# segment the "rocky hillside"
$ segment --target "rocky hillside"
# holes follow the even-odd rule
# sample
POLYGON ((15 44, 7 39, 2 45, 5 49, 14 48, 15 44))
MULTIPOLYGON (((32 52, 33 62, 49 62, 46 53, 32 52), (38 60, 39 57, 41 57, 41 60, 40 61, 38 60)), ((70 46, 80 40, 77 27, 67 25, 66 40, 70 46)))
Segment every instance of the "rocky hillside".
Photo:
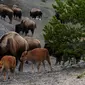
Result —
MULTIPOLYGON (((15 73, 15 78, 12 78, 7 81, 3 81, 3 77, 1 73, 0 76, 0 85, 85 85, 85 77, 81 78, 82 79, 77 79, 77 75, 78 75, 84 72, 85 68, 85 63, 83 62, 78 64, 81 66, 74 65, 74 66, 63 67, 60 65, 56 65, 55 67, 55 58, 51 57, 52 67, 53 67, 53 71, 50 71, 49 66, 47 62, 45 62, 46 64, 46 69, 45 71, 42 65, 40 69, 42 71, 39 73, 37 72, 36 65, 35 66, 34 72, 32 71, 31 64, 25 64, 24 67, 24 72, 18 72, 17 66, 15 73)), ((33 20, 36 22, 37 26, 37 27, 33 36, 34 37, 40 40, 43 48, 44 44, 44 40, 43 35, 42 29, 43 30, 45 24, 47 24, 50 18, 54 15, 54 11, 51 5, 52 5, 52 4, 54 0, 48 0, 46 1, 48 2, 44 3, 39 0, 4 0, 3 4, 4 3, 10 5, 16 4, 20 6, 22 8, 23 12, 23 17, 27 17, 31 18, 29 16, 29 12, 31 8, 35 7, 40 8, 43 12, 43 17, 41 21, 37 20, 33 20)), ((6 32, 10 31, 14 31, 15 30, 15 26, 17 23, 21 23, 18 21, 13 19, 13 23, 11 24, 7 23, 9 22, 7 16, 5 21, 1 19, 0 20, 0 37, 6 33, 6 32)), ((31 33, 28 34, 31 35, 31 33)))

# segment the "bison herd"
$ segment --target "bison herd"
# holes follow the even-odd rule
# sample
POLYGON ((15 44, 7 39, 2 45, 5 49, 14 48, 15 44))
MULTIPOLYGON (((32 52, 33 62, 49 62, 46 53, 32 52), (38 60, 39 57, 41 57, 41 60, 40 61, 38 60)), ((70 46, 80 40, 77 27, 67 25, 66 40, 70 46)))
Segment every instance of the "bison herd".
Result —
MULTIPOLYGON (((28 52, 34 49, 36 50, 34 52, 35 58, 28 57, 28 58, 26 61, 27 62, 30 60, 27 60, 30 59, 31 62, 35 61, 33 62, 37 62, 39 63, 38 65, 38 69, 41 62, 44 62, 44 60, 47 60, 50 65, 51 68, 50 56, 49 58, 48 51, 46 49, 43 49, 42 51, 41 46, 41 44, 39 40, 32 37, 28 37, 27 34, 28 34, 30 29, 31 32, 33 36, 34 32, 34 31, 37 27, 35 22, 29 18, 27 17, 22 18, 22 9, 17 6, 18 5, 12 5, 14 6, 10 7, 9 6, 4 4, 0 4, 0 13, 1 19, 5 20, 6 17, 8 17, 10 25, 11 23, 12 25, 13 19, 19 20, 20 22, 20 23, 15 25, 15 31, 12 31, 7 33, 3 35, 2 36, 0 39, 0 71, 3 72, 4 78, 5 81, 6 79, 6 71, 7 73, 10 69, 10 72, 14 73, 16 67, 18 63, 19 62, 20 62, 19 69, 19 71, 22 71, 23 70, 23 66, 24 62, 25 62, 21 56, 25 53, 23 52, 28 52), (24 35, 24 32, 26 36, 24 37, 23 37, 19 34, 21 31, 24 35), (40 49, 37 50, 36 48, 40 48, 40 49), (38 54, 37 52, 39 50, 38 54), (44 52, 45 50, 47 51, 45 52, 44 52)), ((37 18, 41 19, 39 18, 42 18, 42 11, 40 9, 36 8, 32 8, 29 13, 30 17, 35 19, 37 18)), ((10 76, 7 77, 10 78, 10 76)))
MULTIPOLYGON (((32 20, 27 17, 26 18, 22 18, 22 9, 20 8, 16 5, 14 5, 11 7, 8 6, 3 4, 0 4, 0 13, 1 19, 4 19, 5 21, 6 15, 9 19, 9 23, 12 24, 13 18, 17 20, 19 19, 20 21, 20 23, 15 25, 15 32, 20 33, 21 30, 23 34, 24 32, 27 36, 27 34, 29 31, 29 29, 32 33, 33 36, 34 32, 34 31, 36 27, 36 23, 32 20)), ((32 8, 29 13, 30 17, 35 18, 41 19, 42 17, 42 11, 40 9, 36 8, 32 8)))
MULTIPOLYGON (((41 46, 40 40, 36 39, 32 37, 27 36, 24 37, 19 34, 20 32, 25 33, 26 36, 29 33, 29 29, 31 32, 33 36, 34 32, 34 31, 37 27, 36 23, 34 21, 27 17, 23 18, 22 17, 22 10, 18 7, 15 5, 12 7, 8 7, 7 5, 1 4, 0 5, 0 13, 1 19, 4 19, 5 21, 6 15, 9 19, 9 22, 12 23, 13 18, 15 19, 19 19, 20 21, 20 23, 15 25, 15 31, 11 31, 3 35, 2 36, 0 39, 0 72, 1 70, 4 74, 4 80, 6 80, 6 73, 9 69, 10 71, 10 72, 14 73, 15 71, 16 65, 17 67, 18 62, 20 62, 19 65, 18 69, 19 71, 23 71, 23 67, 25 62, 31 61, 32 63, 32 70, 33 68, 33 64, 38 63, 37 68, 39 72, 40 70, 40 66, 42 62, 43 65, 45 69, 45 61, 44 63, 45 59, 48 63, 50 67, 50 68, 52 72, 52 69, 50 57, 51 55, 56 56, 56 63, 59 62, 60 64, 62 57, 62 53, 54 55, 53 52, 50 47, 49 48, 45 42, 45 45, 43 49, 41 46)), ((34 8, 28 13, 30 13, 30 17, 35 18, 40 18, 38 19, 42 18, 42 11, 40 9, 34 8)))

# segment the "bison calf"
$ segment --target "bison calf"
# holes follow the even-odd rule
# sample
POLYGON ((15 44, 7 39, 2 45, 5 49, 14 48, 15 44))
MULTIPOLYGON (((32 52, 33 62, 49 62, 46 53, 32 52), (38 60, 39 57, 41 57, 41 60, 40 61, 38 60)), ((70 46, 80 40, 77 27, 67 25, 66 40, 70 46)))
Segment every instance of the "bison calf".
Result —
MULTIPOLYGON (((48 50, 44 48, 36 48, 32 50, 31 51, 27 51, 23 52, 21 58, 20 59, 22 62, 22 64, 24 60, 25 62, 27 60, 33 62, 31 63, 37 62, 38 64, 37 68, 39 73, 39 69, 42 61, 43 64, 45 69, 44 59, 45 60, 49 63, 51 71, 52 69, 50 59, 48 50)), ((32 63, 32 67, 33 69, 33 65, 32 63)))
MULTIPOLYGON (((3 56, 0 62, 0 69, 2 73, 3 71, 4 75, 4 80, 6 80, 6 72, 11 71, 9 72, 14 73, 16 65, 16 58, 13 56, 3 56)), ((11 78, 9 76, 8 74, 8 78, 11 78)))

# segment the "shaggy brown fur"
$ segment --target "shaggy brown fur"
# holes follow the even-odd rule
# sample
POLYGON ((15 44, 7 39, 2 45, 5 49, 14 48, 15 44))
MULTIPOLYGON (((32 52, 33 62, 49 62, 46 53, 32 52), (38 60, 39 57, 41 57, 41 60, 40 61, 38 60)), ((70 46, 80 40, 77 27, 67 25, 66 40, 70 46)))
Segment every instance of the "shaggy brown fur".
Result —
POLYGON ((4 21, 7 15, 10 21, 9 23, 12 23, 13 12, 12 9, 5 5, 1 4, 0 5, 0 14, 3 19, 4 17, 4 21))
POLYGON ((16 20, 17 18, 21 19, 22 15, 22 10, 21 9, 17 7, 14 7, 12 8, 14 17, 16 20))
POLYGON ((24 29, 21 31, 25 32, 26 35, 29 31, 29 29, 32 33, 33 36, 34 32, 34 31, 36 27, 36 23, 32 20, 31 20, 27 17, 25 18, 21 21, 21 23, 22 27, 20 27, 24 29))
POLYGON ((23 52, 28 49, 28 44, 26 40, 17 33, 15 32, 8 32, 10 33, 6 33, 5 36, 4 34, 0 40, 0 58, 2 58, 2 56, 7 55, 12 55, 16 57, 16 65, 18 63, 18 59, 19 61, 22 53, 23 52))
POLYGON ((41 44, 39 40, 32 37, 26 37, 28 36, 24 37, 27 42, 29 46, 28 50, 33 50, 35 48, 41 48, 41 44))

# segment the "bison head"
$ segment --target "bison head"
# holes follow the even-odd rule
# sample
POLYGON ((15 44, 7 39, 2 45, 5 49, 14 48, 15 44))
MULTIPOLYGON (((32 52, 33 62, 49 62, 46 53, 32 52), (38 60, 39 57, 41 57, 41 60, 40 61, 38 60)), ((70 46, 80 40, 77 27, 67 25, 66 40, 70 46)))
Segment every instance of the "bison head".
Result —
POLYGON ((27 56, 27 51, 24 51, 21 56, 20 60, 23 61, 27 60, 26 54, 27 56))

